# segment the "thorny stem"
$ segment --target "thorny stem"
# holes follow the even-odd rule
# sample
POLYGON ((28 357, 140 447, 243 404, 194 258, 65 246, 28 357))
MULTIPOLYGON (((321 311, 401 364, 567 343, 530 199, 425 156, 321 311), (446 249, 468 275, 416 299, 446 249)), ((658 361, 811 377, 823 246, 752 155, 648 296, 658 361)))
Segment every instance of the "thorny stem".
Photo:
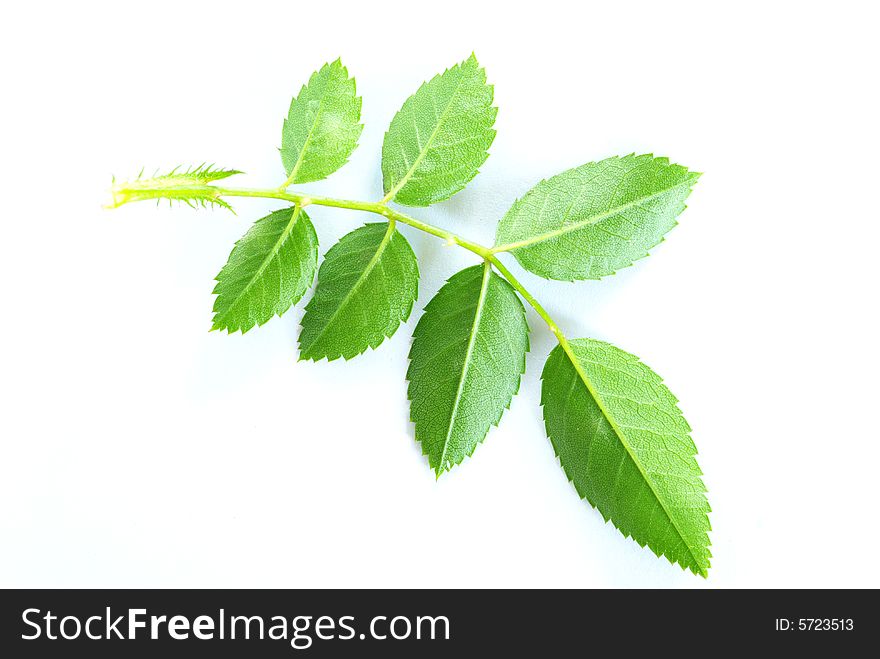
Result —
MULTIPOLYGON (((214 198, 225 197, 244 197, 277 199, 291 202, 303 208, 310 205, 314 205, 347 209, 372 213, 385 217, 390 221, 408 225, 429 234, 445 240, 447 244, 460 246, 474 253, 493 266, 498 272, 522 297, 537 313, 548 326, 564 349, 569 352, 568 343, 559 327, 546 310, 502 262, 495 255, 502 250, 484 246, 461 237, 454 233, 419 220, 388 206, 386 201, 371 202, 341 199, 315 195, 287 190, 285 186, 274 189, 229 188, 210 185, 196 186, 189 185, 188 190, 196 188, 214 198)), ((118 191, 128 184, 122 184, 114 188, 114 203, 110 207, 116 207, 130 200, 123 195, 117 196, 118 191)), ((171 190, 166 186, 162 191, 167 193, 171 190)))

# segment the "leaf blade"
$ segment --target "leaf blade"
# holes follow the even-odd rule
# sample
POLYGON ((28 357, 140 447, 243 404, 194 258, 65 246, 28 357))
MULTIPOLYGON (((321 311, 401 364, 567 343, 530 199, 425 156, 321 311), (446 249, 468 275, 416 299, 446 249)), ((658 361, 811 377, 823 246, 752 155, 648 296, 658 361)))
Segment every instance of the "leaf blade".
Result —
POLYGON ((542 402, 547 433, 568 479, 574 484, 579 495, 593 505, 627 537, 699 575, 706 576, 710 566, 708 504, 689 427, 678 408, 676 399, 657 375, 634 356, 602 341, 576 338, 551 350, 542 375, 542 402))
POLYGON ((317 265, 317 235, 307 215, 298 205, 276 211, 258 220, 236 244, 216 279, 213 330, 241 331, 245 333, 256 325, 263 325, 276 315, 280 316, 301 298, 311 285, 317 265))
POLYGON ((371 223, 350 232, 328 251, 319 271, 315 294, 306 307, 299 339, 301 359, 349 359, 381 344, 384 339, 393 335, 401 323, 407 321, 418 294, 418 264, 414 253, 403 235, 390 223, 371 223))
POLYGON ((416 438, 438 476, 470 455, 484 438, 492 425, 497 425, 518 389, 529 345, 525 309, 510 285, 485 265, 470 267, 452 276, 428 304, 414 332, 407 378, 409 382, 408 393, 416 438))
POLYGON ((383 141, 382 160, 384 198, 407 206, 425 206, 449 198, 461 190, 476 174, 488 155, 488 149, 495 137, 494 124, 498 109, 492 106, 494 88, 486 83, 485 72, 472 54, 467 60, 448 69, 422 85, 403 105, 392 121, 383 141))
POLYGON ((309 81, 292 100, 287 117, 283 122, 281 156, 288 178, 286 185, 322 180, 346 164, 357 145, 363 126, 360 122, 361 105, 362 99, 357 96, 355 79, 349 77, 347 69, 338 59, 312 74, 309 81))
POLYGON ((676 218, 686 208, 684 203, 700 174, 647 154, 611 158, 577 167, 540 182, 514 204, 498 225, 495 251, 510 251, 526 270, 545 278, 561 280, 597 279, 609 275, 647 255, 677 223, 676 218))

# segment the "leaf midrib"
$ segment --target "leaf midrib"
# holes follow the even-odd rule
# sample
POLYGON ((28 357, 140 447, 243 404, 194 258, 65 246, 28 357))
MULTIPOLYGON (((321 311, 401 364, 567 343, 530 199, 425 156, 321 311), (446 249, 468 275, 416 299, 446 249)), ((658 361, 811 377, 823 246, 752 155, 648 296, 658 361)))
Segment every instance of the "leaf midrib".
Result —
POLYGON ((469 72, 465 71, 464 65, 459 65, 461 68, 461 74, 451 95, 427 141, 409 169, 400 180, 385 196, 383 201, 391 201, 412 177, 418 167, 427 155, 430 148, 440 129, 444 125, 447 116, 453 103, 456 99, 463 83, 469 72))
POLYGON ((555 238, 591 225, 597 224, 634 207, 685 186, 690 187, 697 180, 698 176, 692 175, 682 181, 659 191, 640 197, 631 201, 580 221, 561 227, 552 231, 515 242, 498 245, 493 248, 493 252, 506 252, 526 247, 555 238))
POLYGON ((395 223, 393 220, 388 223, 388 227, 375 253, 370 260, 361 274, 327 321, 323 328, 307 346, 302 346, 303 352, 309 352, 312 346, 316 345, 321 338, 322 338, 343 308, 349 303, 355 292, 361 287, 376 265, 389 244, 395 231, 395 223))
POLYGON ((472 359, 473 352, 484 306, 487 291, 492 272, 491 265, 487 260, 484 266, 480 292, 477 302, 475 313, 461 374, 448 426, 443 448, 437 470, 438 475, 442 471, 452 433, 459 408, 464 386, 472 359))
POLYGON ((284 186, 285 187, 295 182, 294 180, 305 158, 306 152, 323 111, 325 104, 325 100, 328 94, 327 89, 331 76, 332 72, 328 72, 328 78, 325 82, 319 102, 318 108, 311 126, 298 156, 297 161, 292 169, 284 186))
POLYGON ((269 251, 257 270, 245 286, 235 298, 230 302, 225 313, 217 316, 214 321, 215 326, 226 320, 233 311, 239 302, 249 291, 252 286, 258 281, 269 265, 275 258, 296 224, 298 220, 301 210, 301 206, 296 205, 293 210, 291 218, 270 251, 269 251))
POLYGON ((695 553, 690 543, 679 527, 675 519, 670 513, 663 498, 659 495, 647 473, 633 451, 627 440, 623 431, 605 405, 602 398, 581 366, 568 341, 564 339, 559 343, 567 357, 598 407, 600 412, 614 432, 630 458, 635 465, 679 537, 687 549, 701 575, 705 577, 708 573, 702 562, 695 553))

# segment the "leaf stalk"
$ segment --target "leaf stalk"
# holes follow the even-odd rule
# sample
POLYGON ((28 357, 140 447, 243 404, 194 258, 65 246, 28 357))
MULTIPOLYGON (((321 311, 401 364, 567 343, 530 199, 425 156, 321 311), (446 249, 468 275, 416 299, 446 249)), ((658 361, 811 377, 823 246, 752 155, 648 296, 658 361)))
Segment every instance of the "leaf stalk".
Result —
POLYGON ((143 179, 128 183, 115 184, 113 188, 113 203, 109 208, 115 208, 129 202, 158 198, 179 199, 185 201, 190 198, 210 200, 215 203, 222 203, 221 197, 267 198, 288 201, 302 208, 311 205, 340 208, 371 213, 383 216, 391 222, 399 222, 444 240, 447 244, 459 246, 475 254, 493 267, 535 311, 553 333, 564 348, 567 344, 565 337, 557 324, 546 310, 496 255, 501 250, 484 246, 440 227, 426 223, 389 206, 385 199, 375 202, 352 200, 321 196, 288 190, 284 187, 272 189, 256 188, 234 188, 209 185, 192 185, 188 180, 186 185, 175 186, 175 182, 165 179, 143 179))

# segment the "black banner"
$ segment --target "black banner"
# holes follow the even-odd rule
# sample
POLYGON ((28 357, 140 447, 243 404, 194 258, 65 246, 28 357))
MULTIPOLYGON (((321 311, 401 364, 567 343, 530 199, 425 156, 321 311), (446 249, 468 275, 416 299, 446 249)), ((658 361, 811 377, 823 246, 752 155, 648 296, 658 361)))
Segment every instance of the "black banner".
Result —
POLYGON ((229 652, 231 656, 263 657, 384 656, 444 656, 476 650, 544 656, 607 653, 609 647, 631 652, 712 654, 713 650, 825 650, 839 652, 863 647, 874 636, 878 622, 877 591, 802 590, 798 591, 530 590, 488 591, 430 590, 16 590, 0 592, 0 649, 5 657, 190 657, 229 652))

